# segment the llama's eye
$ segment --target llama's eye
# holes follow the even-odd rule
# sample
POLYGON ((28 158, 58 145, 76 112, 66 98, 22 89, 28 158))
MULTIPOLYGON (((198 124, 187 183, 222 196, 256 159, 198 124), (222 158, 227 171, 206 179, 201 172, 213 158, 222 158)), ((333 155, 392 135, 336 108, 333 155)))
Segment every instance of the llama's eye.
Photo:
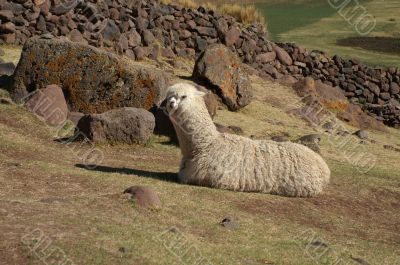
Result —
POLYGON ((181 98, 182 100, 188 97, 185 95, 181 96, 181 98))

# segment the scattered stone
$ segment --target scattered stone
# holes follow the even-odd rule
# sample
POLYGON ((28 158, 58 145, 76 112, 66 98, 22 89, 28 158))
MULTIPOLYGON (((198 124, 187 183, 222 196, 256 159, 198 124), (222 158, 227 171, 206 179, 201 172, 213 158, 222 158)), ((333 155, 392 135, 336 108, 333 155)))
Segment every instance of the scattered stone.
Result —
POLYGON ((231 229, 235 229, 239 226, 238 225, 231 217, 225 217, 220 223, 220 225, 226 228, 231 229))
POLYGON ((321 247, 327 248, 328 246, 325 242, 318 240, 314 240, 316 241, 312 241, 311 244, 312 246, 321 247))
POLYGON ((325 132, 332 133, 332 131, 333 131, 335 127, 335 123, 331 121, 329 121, 325 123, 322 126, 323 129, 325 129, 325 132))
POLYGON ((358 263, 362 265, 368 265, 371 263, 369 263, 365 260, 361 258, 357 257, 351 256, 351 260, 352 259, 358 263))
POLYGON ((384 147, 383 145, 384 149, 390 150, 398 152, 400 152, 400 148, 395 147, 391 145, 384 145, 384 147))
POLYGON ((209 87, 215 90, 216 94, 220 95, 224 104, 226 104, 230 110, 237 110, 249 104, 253 96, 251 90, 251 84, 247 75, 241 68, 239 59, 223 45, 216 44, 208 47, 200 56, 195 65, 193 73, 193 77, 206 85, 206 87, 209 87))
POLYGON ((279 142, 284 142, 288 141, 288 140, 287 136, 283 135, 274 135, 276 136, 272 136, 271 139, 272 141, 279 142))
POLYGON ((15 70, 15 65, 12 63, 1 63, 0 66, 0 76, 5 75, 9 76, 13 75, 13 74, 15 70))
POLYGON ((162 207, 161 202, 158 196, 154 190, 150 187, 142 186, 133 186, 128 188, 122 193, 126 194, 127 193, 132 195, 132 199, 135 200, 136 203, 139 208, 146 209, 157 209, 162 207))
POLYGON ((317 134, 309 134, 311 135, 306 135, 301 137, 294 142, 304 145, 308 147, 312 150, 318 153, 320 152, 320 145, 321 137, 317 134))
POLYGON ((365 140, 363 139, 368 139, 368 132, 364 130, 359 130, 354 133, 353 134, 357 136, 359 138, 365 140))
POLYGON ((80 119, 77 125, 77 129, 85 135, 90 140, 94 142, 105 143, 112 143, 141 144, 147 143, 153 133, 155 125, 155 120, 153 114, 143 109, 126 107, 124 108, 116 109, 105 112, 101 114, 92 114, 86 115, 80 119))
POLYGON ((31 111, 40 117, 48 124, 51 126, 59 126, 64 124, 67 118, 68 113, 68 109, 66 101, 62 89, 58 86, 53 84, 47 86, 44 88, 36 90, 26 97, 23 101, 24 105, 31 111))

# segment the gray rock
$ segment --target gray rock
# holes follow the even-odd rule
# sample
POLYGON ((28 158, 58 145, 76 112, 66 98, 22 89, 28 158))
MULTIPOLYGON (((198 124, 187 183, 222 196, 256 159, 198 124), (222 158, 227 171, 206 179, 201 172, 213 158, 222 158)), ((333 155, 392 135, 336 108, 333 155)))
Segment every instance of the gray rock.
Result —
POLYGON ((0 66, 0 76, 5 75, 9 76, 13 75, 13 74, 15 70, 15 65, 12 63, 1 63, 0 66))
POLYGON ((136 144, 134 143, 142 144, 146 143, 152 135, 155 125, 155 120, 153 114, 143 109, 127 107, 124 108, 116 109, 105 112, 101 114, 90 114, 86 115, 80 119, 77 125, 77 129, 85 135, 90 141, 101 143, 117 143, 136 144))
POLYGON ((79 1, 61 1, 63 2, 57 5, 52 8, 51 9, 51 13, 55 15, 61 15, 65 14, 76 7, 81 2, 79 1))
POLYGON ((363 139, 368 139, 368 132, 364 130, 359 130, 354 133, 352 133, 358 137, 358 138, 363 139))
POLYGON ((320 145, 321 137, 317 134, 310 134, 301 137, 294 142, 304 145, 308 147, 312 150, 318 153, 320 152, 320 145))
POLYGON ((155 38, 151 31, 147 30, 144 30, 142 35, 144 43, 144 45, 149 46, 155 41, 155 38))
POLYGON ((138 207, 144 209, 148 209, 161 208, 161 202, 158 196, 154 190, 150 187, 140 186, 134 186, 127 188, 124 192, 124 194, 132 194, 131 198, 135 201, 138 207))
POLYGON ((20 61, 14 74, 14 87, 11 93, 14 100, 18 102, 28 94, 28 92, 55 83, 60 84, 66 97, 70 111, 74 111, 86 113, 101 113, 113 109, 123 107, 132 107, 150 109, 164 98, 168 77, 164 72, 151 66, 133 62, 129 59, 112 54, 89 46, 83 45, 66 40, 55 39, 51 40, 31 39, 25 44, 20 61))
POLYGON ((225 217, 220 223, 221 226, 229 229, 236 229, 238 226, 237 222, 230 217, 225 217))

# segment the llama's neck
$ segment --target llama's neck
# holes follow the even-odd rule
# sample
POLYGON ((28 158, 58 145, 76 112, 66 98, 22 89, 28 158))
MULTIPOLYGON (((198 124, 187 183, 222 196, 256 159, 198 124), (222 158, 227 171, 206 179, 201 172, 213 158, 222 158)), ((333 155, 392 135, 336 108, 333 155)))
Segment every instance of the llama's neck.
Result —
POLYGON ((200 152, 205 149, 215 141, 217 140, 219 133, 216 128, 205 106, 204 102, 201 102, 200 106, 190 106, 190 109, 183 110, 175 114, 175 118, 173 122, 177 135, 182 153, 184 158, 192 158, 195 153, 200 152))

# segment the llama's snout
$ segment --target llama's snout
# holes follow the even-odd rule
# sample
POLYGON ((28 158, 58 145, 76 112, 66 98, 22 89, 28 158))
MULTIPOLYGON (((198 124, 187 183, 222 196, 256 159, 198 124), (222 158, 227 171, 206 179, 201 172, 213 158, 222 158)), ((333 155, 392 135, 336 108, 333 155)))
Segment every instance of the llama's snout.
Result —
POLYGON ((179 102, 178 101, 175 97, 170 97, 167 101, 166 108, 167 106, 167 112, 170 113, 172 111, 176 110, 178 106, 179 102))

